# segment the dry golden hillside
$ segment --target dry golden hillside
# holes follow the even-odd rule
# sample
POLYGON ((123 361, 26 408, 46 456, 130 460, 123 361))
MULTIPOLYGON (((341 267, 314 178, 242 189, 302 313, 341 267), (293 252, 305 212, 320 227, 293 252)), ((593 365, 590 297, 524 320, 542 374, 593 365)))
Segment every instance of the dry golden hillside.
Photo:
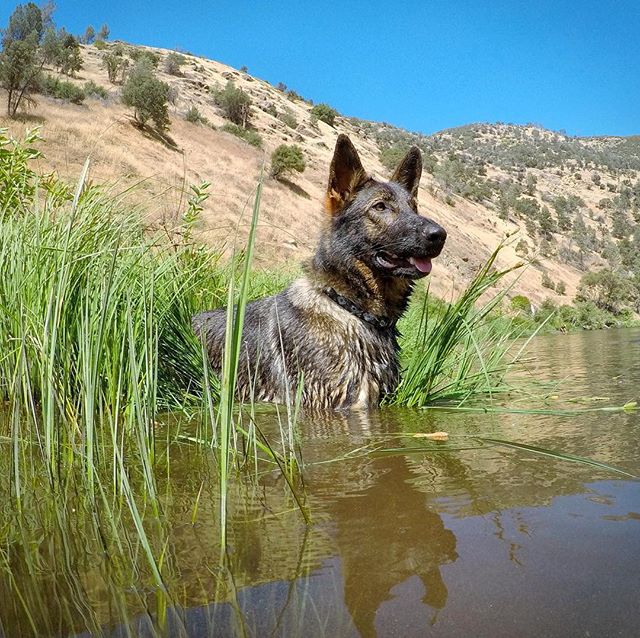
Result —
MULTIPOLYGON (((42 127, 44 159, 40 160, 42 170, 53 170, 73 181, 88 156, 91 160, 91 179, 112 183, 121 192, 136 184, 129 198, 143 205, 150 224, 174 225, 183 209, 188 186, 206 180, 212 184, 202 219, 201 236, 212 245, 230 244, 245 233, 252 196, 263 165, 267 170, 271 153, 280 143, 296 143, 303 148, 307 169, 286 184, 266 177, 256 255, 261 265, 304 260, 311 252, 324 217, 322 201, 332 150, 338 133, 348 133, 358 149, 366 168, 381 178, 390 172, 380 163, 380 149, 410 142, 411 135, 393 127, 339 116, 334 127, 310 119, 311 104, 286 94, 264 81, 217 62, 186 55, 181 76, 168 75, 160 62, 157 75, 172 86, 176 98, 170 108, 171 126, 166 140, 133 126, 130 111, 119 101, 121 86, 110 84, 101 63, 104 51, 87 45, 82 48, 84 69, 71 81, 82 84, 90 79, 110 92, 107 100, 89 98, 81 106, 38 95, 36 108, 19 120, 0 119, 0 124, 16 136, 37 124, 42 127), (222 88, 230 78, 252 97, 252 126, 265 142, 261 150, 220 129, 225 122, 211 95, 212 89, 222 88), (209 123, 188 123, 184 114, 194 105, 209 123), (295 118, 295 130, 280 119, 285 112, 295 118)), ((587 140, 572 145, 571 138, 531 126, 479 125, 428 136, 414 136, 443 167, 454 152, 468 166, 477 167, 482 183, 493 187, 510 181, 523 185, 535 179, 531 193, 522 195, 548 208, 553 197, 574 194, 582 200, 585 223, 595 239, 605 236, 611 224, 608 208, 601 203, 624 183, 638 180, 637 168, 598 165, 598 151, 614 151, 621 142, 615 139, 587 140), (523 169, 504 162, 504 149, 522 148, 523 140, 542 153, 559 148, 558 169, 547 156, 540 168, 525 158, 523 169), (602 182, 597 185, 591 176, 596 169, 602 182), (588 155, 574 158, 577 149, 588 155)), ((505 235, 519 235, 501 254, 499 266, 509 266, 527 256, 536 258, 513 288, 513 294, 526 294, 535 304, 550 296, 563 304, 571 300, 583 271, 563 257, 563 244, 570 250, 572 241, 557 229, 541 253, 540 240, 522 215, 499 215, 498 191, 474 196, 458 188, 437 172, 424 174, 419 198, 422 213, 435 219, 448 229, 449 241, 430 278, 432 290, 445 297, 462 287, 505 235), (543 272, 553 281, 567 284, 564 296, 541 286, 543 272)), ((588 270, 606 262, 592 249, 580 267, 588 270)), ((170 51, 151 49, 162 58, 170 51)))

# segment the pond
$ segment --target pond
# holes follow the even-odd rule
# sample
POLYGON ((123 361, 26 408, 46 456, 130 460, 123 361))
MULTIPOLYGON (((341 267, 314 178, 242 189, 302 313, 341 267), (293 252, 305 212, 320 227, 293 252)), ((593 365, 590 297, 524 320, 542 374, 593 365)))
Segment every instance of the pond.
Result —
MULTIPOLYGON (((306 525, 281 473, 262 473, 258 479, 233 483, 229 495, 228 549, 221 554, 213 456, 197 446, 175 441, 159 488, 163 514, 144 511, 146 525, 156 515, 166 589, 162 603, 146 577, 143 552, 137 545, 131 550, 132 566, 115 569, 78 526, 76 535, 48 545, 39 539, 40 564, 50 565, 50 571, 29 567, 29 538, 1 548, 3 572, 0 581, 0 636, 19 636, 34 631, 56 635, 93 635, 88 618, 97 618, 106 635, 237 636, 640 636, 640 616, 636 607, 640 590, 640 482, 613 471, 478 440, 477 436, 516 442, 589 458, 640 476, 640 411, 602 411, 601 406, 620 406, 640 396, 640 330, 629 329, 536 337, 518 377, 521 389, 496 403, 521 408, 523 412, 389 409, 322 419, 305 419, 299 425, 306 503, 312 522, 306 525), (22 596, 42 604, 29 616, 15 599, 15 583, 22 596), (549 397, 542 408, 574 412, 531 414, 525 408, 541 406, 540 395, 549 397), (447 431, 449 440, 437 443, 414 434, 447 431), (370 454, 381 449, 396 451, 385 455, 370 454), (158 624, 158 608, 166 615, 158 624)), ((276 429, 272 408, 257 418, 263 430, 276 429)))

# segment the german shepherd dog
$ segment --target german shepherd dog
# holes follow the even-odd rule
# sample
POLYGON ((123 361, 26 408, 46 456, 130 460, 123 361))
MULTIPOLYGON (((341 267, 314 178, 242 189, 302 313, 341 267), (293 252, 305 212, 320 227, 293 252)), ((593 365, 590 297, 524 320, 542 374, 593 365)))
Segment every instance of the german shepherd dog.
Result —
MULTIPOLYGON (((373 407, 396 389, 400 376, 396 323, 406 309, 415 281, 428 275, 432 267, 432 259, 441 253, 447 232, 437 223, 418 214, 416 197, 422 170, 421 154, 417 146, 410 149, 388 182, 378 181, 368 176, 350 139, 343 134, 338 137, 331 165, 325 205, 328 217, 314 256, 305 266, 303 275, 282 292, 247 304, 237 383, 237 396, 262 401, 283 402, 294 397, 301 382, 302 405, 307 411, 345 409, 352 407, 373 407)), ((192 327, 205 343, 214 372, 221 374, 226 318, 226 310, 220 309, 195 315, 192 327)))

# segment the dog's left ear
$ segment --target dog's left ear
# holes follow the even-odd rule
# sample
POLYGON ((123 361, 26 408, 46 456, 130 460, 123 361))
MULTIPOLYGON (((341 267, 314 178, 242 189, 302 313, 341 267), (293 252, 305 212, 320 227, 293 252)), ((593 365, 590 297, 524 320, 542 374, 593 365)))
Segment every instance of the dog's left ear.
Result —
POLYGON ((418 188, 422 172, 422 160, 421 153, 418 147, 412 146, 409 150, 392 176, 390 181, 398 183, 407 189, 415 199, 417 196, 418 188))
POLYGON ((341 133, 337 139, 334 155, 331 164, 326 199, 326 207, 329 214, 333 215, 343 209, 356 192, 369 178, 363 167, 356 149, 347 135, 341 133))

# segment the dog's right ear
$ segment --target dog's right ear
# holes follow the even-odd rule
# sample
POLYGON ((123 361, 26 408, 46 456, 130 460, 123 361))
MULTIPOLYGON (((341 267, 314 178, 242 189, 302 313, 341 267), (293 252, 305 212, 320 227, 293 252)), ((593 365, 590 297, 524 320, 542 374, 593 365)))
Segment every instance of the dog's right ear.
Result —
POLYGON ((333 158, 331 164, 327 191, 325 203, 327 211, 332 215, 341 210, 357 191, 369 178, 365 171, 355 148, 347 135, 340 134, 337 140, 333 158))

